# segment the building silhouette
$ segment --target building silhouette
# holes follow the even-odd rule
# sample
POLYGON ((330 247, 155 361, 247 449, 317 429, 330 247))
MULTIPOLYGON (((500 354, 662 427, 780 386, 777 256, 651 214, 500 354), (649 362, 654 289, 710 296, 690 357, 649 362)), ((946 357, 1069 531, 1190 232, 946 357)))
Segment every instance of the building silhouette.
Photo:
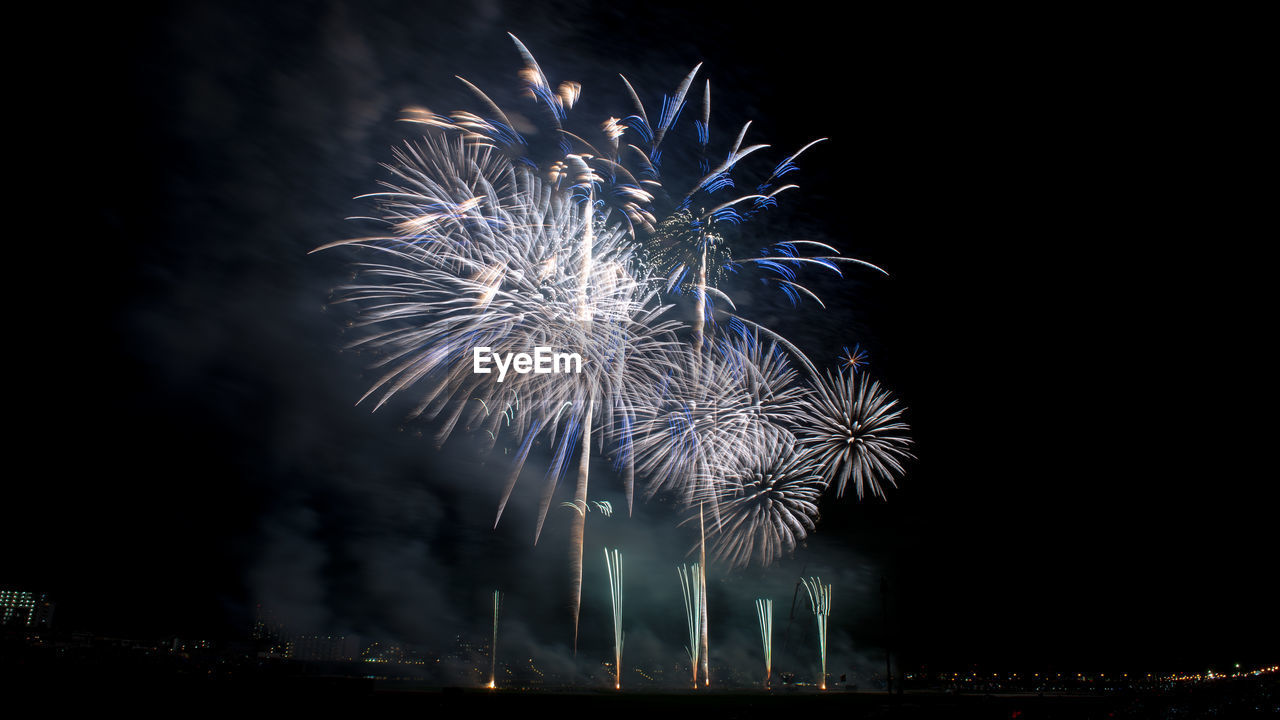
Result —
POLYGON ((0 626, 8 626, 30 628, 49 628, 52 622, 55 604, 46 593, 4 589, 0 589, 0 626))

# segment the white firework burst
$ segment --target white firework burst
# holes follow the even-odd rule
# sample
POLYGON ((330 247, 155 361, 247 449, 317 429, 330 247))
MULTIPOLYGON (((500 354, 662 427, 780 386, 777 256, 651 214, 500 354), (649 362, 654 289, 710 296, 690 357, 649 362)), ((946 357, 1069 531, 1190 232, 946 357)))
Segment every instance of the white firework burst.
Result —
POLYGON ((755 333, 721 337, 707 351, 693 353, 664 378, 656 394, 648 393, 635 401, 635 431, 634 446, 637 470, 648 479, 647 493, 672 492, 687 507, 699 500, 709 503, 713 517, 718 496, 714 487, 728 471, 750 461, 767 441, 766 434, 776 425, 801 420, 799 401, 805 392, 785 354, 773 343, 763 344, 755 333))
POLYGON ((815 527, 818 515, 818 500, 827 487, 827 482, 789 432, 771 427, 765 434, 767 438, 741 464, 728 470, 717 482, 704 485, 716 495, 719 512, 713 527, 712 551, 715 557, 734 566, 745 566, 753 562, 767 565, 793 550, 815 527))
POLYGON ((632 257, 633 247, 621 229, 602 225, 571 193, 555 191, 531 173, 515 167, 485 148, 450 137, 432 137, 399 153, 393 170, 399 181, 378 194, 390 234, 332 243, 361 248, 378 258, 362 264, 355 282, 339 291, 337 300, 360 306, 352 347, 371 352, 381 373, 365 396, 377 395, 377 408, 398 394, 415 392, 418 402, 411 414, 438 421, 436 443, 443 443, 457 427, 475 430, 492 445, 503 431, 514 434, 519 451, 503 497, 504 504, 535 437, 547 435, 556 446, 539 521, 539 531, 554 487, 567 468, 587 415, 600 433, 630 443, 628 432, 610 432, 616 424, 630 426, 631 404, 644 388, 654 387, 675 363, 677 322, 662 320, 653 283, 642 275, 632 257), (472 350, 480 346, 501 357, 545 347, 581 355, 581 372, 569 374, 507 373, 500 382, 496 373, 475 374, 472 350))
POLYGON ((885 485, 896 486, 896 479, 905 472, 903 461, 914 458, 910 450, 909 425, 902 420, 903 409, 890 392, 864 374, 859 377, 852 372, 839 372, 819 379, 813 392, 802 401, 807 421, 797 427, 796 436, 828 481, 835 484, 837 496, 842 496, 848 483, 852 478, 859 499, 867 493, 883 498, 885 485))

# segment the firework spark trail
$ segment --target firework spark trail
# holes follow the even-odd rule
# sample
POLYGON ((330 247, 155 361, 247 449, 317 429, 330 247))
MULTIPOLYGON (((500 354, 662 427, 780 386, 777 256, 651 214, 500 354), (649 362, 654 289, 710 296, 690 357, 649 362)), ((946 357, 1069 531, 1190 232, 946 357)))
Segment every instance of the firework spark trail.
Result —
POLYGON ((770 686, 771 674, 772 646, 772 599, 759 598, 755 602, 760 630, 766 673, 764 684, 765 689, 770 686))
POLYGON ((726 561, 732 566, 744 567, 755 560, 766 566, 790 551, 814 529, 818 511, 817 504, 827 485, 809 455, 802 451, 788 431, 778 428, 769 428, 766 440, 755 454, 739 464, 726 468, 721 482, 709 486, 718 496, 719 517, 714 526, 713 554, 716 559, 726 561))
POLYGON ((851 372, 828 373, 816 383, 815 391, 800 403, 809 420, 797 429, 797 438, 821 468, 828 483, 835 482, 837 496, 842 496, 848 481, 852 477, 858 498, 863 498, 865 492, 884 498, 883 484, 896 485, 895 478, 904 474, 903 461, 914 458, 910 451, 909 426, 901 420, 903 410, 891 393, 864 374, 859 379, 851 372))
MULTIPOLYGON (((570 560, 573 577, 572 614, 574 628, 573 637, 573 647, 576 655, 581 604, 582 580, 586 513, 571 519, 571 538, 572 544, 570 560)), ((582 445, 580 454, 577 485, 575 495, 575 504, 586 505, 587 499, 591 452, 591 436, 593 415, 596 398, 594 388, 588 395, 589 410, 583 419, 582 445)), ((578 271, 580 293, 585 298, 589 287, 590 275, 594 262, 592 250, 592 223, 588 222, 585 227, 581 244, 583 248, 581 264, 578 271)), ((584 302, 579 305, 578 319, 584 328, 590 328, 594 320, 592 310, 588 303, 584 302)), ((523 46, 516 41, 532 66, 537 67, 523 46)), ((594 207, 594 194, 588 193, 588 207, 594 207)), ((618 678, 620 683, 620 666, 618 678)))
POLYGON ((561 507, 569 508, 580 514, 589 513, 593 507, 606 517, 612 516, 612 504, 608 501, 591 501, 580 506, 574 502, 562 502, 561 507))
MULTIPOLYGON (((575 654, 577 650, 582 588, 583 560, 586 515, 584 513, 571 518, 570 534, 571 538, 570 561, 572 586, 571 609, 573 624, 573 646, 575 654)), ((575 492, 575 504, 586 505, 587 498, 591 451, 591 414, 589 411, 584 418, 584 428, 582 434, 582 445, 579 459, 578 480, 575 492)), ((594 393, 588 402, 594 410, 594 393)))
POLYGON ((701 634, 700 638, 704 685, 709 687, 709 635, 707 605, 707 595, 706 572, 707 565, 705 547, 705 524, 702 505, 699 505, 700 550, 699 561, 700 605, 699 609, 701 634))
POLYGON ((610 585, 614 624, 615 656, 615 689, 620 689, 620 681, 622 672, 621 661, 625 636, 622 630, 622 614, 623 592, 622 558, 619 549, 611 550, 605 549, 604 553, 610 585))
POLYGON ((822 585, 820 578, 811 577, 801 579, 808 594, 815 617, 817 625, 821 663, 821 675, 820 690, 826 690, 827 624, 830 609, 832 585, 822 585))
POLYGON ((496 688, 496 652, 499 610, 501 598, 501 592, 496 589, 493 593, 493 625, 492 642, 490 647, 491 661, 491 670, 490 679, 488 687, 492 689, 496 688))
POLYGON ((698 684, 698 677, 702 614, 702 580, 701 567, 697 562, 690 565, 679 565, 677 571, 681 584, 689 633, 689 645, 685 648, 690 656, 693 686, 696 690, 698 684))

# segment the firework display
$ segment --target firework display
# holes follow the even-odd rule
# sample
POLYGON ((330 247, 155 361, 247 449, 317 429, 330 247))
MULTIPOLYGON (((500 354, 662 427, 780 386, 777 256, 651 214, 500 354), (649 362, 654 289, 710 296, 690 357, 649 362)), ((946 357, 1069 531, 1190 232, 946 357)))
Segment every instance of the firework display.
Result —
MULTIPOLYGON (((794 302, 822 302, 800 277, 807 267, 840 275, 845 264, 881 270, 812 240, 773 241, 751 253, 735 252, 734 228, 775 206, 800 155, 822 141, 817 138, 776 164, 752 192, 738 193, 734 174, 769 145, 747 144, 748 122, 721 156, 710 143, 710 83, 702 87, 695 156, 696 178, 681 184, 662 150, 685 107, 700 65, 682 79, 653 123, 634 86, 622 79, 635 112, 574 131, 569 115, 582 91, 576 82, 552 84, 525 45, 512 36, 524 66, 520 74, 526 100, 540 112, 507 112, 467 80, 482 109, 441 114, 417 107, 405 118, 425 129, 423 138, 397 149, 382 191, 364 196, 377 203, 382 232, 326 244, 359 252, 359 274, 334 297, 359 309, 350 346, 371 355, 376 376, 365 395, 376 409, 402 396, 414 400, 410 415, 433 422, 437 446, 461 432, 512 452, 498 488, 497 526, 536 444, 550 454, 539 494, 535 544, 566 476, 577 463, 570 507, 571 614, 577 650, 586 519, 591 510, 609 518, 614 506, 588 496, 592 457, 609 456, 631 512, 637 483, 643 498, 668 497, 700 526, 699 562, 678 567, 687 615, 693 683, 709 684, 706 602, 707 543, 714 559, 731 567, 771 563, 790 553, 816 528, 819 500, 832 484, 840 497, 851 479, 857 494, 881 497, 904 474, 911 441, 899 401, 862 371, 867 356, 860 346, 845 348, 840 371, 822 374, 800 348, 776 331, 743 316, 720 284, 728 275, 752 269, 794 302), (532 114, 547 126, 537 133, 511 120, 532 114), (672 306, 692 311, 692 326, 681 324, 672 306)), ((605 550, 614 614, 615 688, 621 681, 621 554, 605 550)), ((825 688, 825 625, 831 587, 805 581, 820 627, 825 688)), ((769 685, 772 602, 756 601, 769 685)), ((494 648, 500 595, 494 592, 494 648)))

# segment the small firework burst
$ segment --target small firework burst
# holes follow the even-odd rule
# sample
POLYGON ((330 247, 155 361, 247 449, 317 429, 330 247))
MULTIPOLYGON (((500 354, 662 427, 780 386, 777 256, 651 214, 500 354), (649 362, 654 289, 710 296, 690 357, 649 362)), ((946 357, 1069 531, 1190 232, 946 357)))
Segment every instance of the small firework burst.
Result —
POLYGON ((840 372, 834 377, 829 374, 816 385, 815 392, 803 401, 810 420, 797 429, 797 436, 829 483, 835 483, 837 496, 842 496, 851 477, 859 499, 867 492, 883 498, 885 484, 896 487, 896 479, 905 472, 902 461, 915 457, 910 453, 909 425, 901 420, 903 409, 890 392, 864 374, 859 379, 851 372, 840 372))
POLYGON ((842 347, 842 353, 840 357, 842 368, 846 368, 853 372, 857 371, 869 364, 869 354, 865 351, 857 344, 851 349, 847 346, 842 347))
POLYGON ((708 221, 696 216, 688 208, 681 208, 661 221, 644 246, 650 263, 668 273, 667 288, 681 293, 698 291, 699 283, 714 287, 730 273, 733 260, 732 253, 722 234, 716 231, 708 221))

